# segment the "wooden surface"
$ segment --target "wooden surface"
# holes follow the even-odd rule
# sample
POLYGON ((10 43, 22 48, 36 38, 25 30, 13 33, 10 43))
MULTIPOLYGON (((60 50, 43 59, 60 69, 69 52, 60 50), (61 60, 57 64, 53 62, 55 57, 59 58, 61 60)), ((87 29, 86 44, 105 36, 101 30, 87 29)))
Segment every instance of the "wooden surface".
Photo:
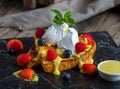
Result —
MULTIPOLYGON (((109 33, 117 45, 120 47, 120 12, 119 14, 120 10, 119 11, 115 9, 110 9, 112 10, 109 10, 98 15, 86 20, 81 22, 77 24, 77 27, 78 31, 83 33, 84 32, 90 32, 107 31, 109 33)), ((11 2, 8 0, 1 0, 0 3, 0 16, 4 16, 10 14, 22 12, 27 11, 23 8, 23 4, 22 0, 11 0, 11 2)), ((0 39, 9 38, 16 38, 25 37, 29 37, 33 36, 35 31, 36 31, 35 29, 31 30, 22 31, 10 28, 0 28, 0 39)))

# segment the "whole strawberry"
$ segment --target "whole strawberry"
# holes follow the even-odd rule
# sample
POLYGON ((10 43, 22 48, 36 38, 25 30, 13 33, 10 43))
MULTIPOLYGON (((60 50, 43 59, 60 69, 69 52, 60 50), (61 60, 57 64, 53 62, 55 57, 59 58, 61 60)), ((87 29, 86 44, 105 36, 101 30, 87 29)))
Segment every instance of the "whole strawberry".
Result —
POLYGON ((36 32, 35 31, 35 35, 37 38, 41 38, 45 32, 45 29, 43 28, 38 28, 36 32))
POLYGON ((93 45, 94 39, 93 41, 93 37, 89 34, 85 33, 81 35, 86 38, 88 42, 88 44, 93 45))
POLYGON ((22 70, 21 70, 18 75, 19 77, 25 79, 32 80, 33 77, 35 73, 33 69, 27 68, 22 70))
POLYGON ((52 61, 57 58, 57 54, 55 49, 54 48, 50 48, 47 52, 47 57, 46 55, 47 59, 47 60, 52 61))
POLYGON ((21 41, 18 39, 13 39, 9 40, 6 46, 7 49, 13 49, 15 51, 19 51, 23 50, 24 47, 22 41, 21 41))
POLYGON ((97 70, 97 68, 95 64, 83 64, 83 69, 86 74, 91 75, 95 74, 97 70))
POLYGON ((17 63, 19 66, 23 66, 30 62, 32 60, 32 56, 31 55, 27 53, 23 53, 23 54, 18 55, 17 59, 17 63))
POLYGON ((86 45, 85 44, 81 42, 77 42, 75 45, 75 49, 76 53, 79 53, 85 51, 86 47, 86 45))

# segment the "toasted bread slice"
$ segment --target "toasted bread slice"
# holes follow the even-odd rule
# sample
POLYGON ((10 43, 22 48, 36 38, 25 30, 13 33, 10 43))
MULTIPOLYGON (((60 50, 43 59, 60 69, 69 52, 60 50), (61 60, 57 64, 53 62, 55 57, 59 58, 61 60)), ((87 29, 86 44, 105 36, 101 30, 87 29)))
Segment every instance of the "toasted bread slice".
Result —
MULTIPOLYGON (((83 63, 91 63, 91 59, 92 59, 96 50, 96 42, 94 41, 93 45, 86 51, 79 54, 74 54, 69 58, 65 58, 59 57, 57 61, 56 60, 56 64, 55 61, 48 61, 46 58, 46 53, 49 48, 51 48, 51 47, 45 46, 38 46, 36 47, 35 45, 30 49, 28 53, 29 53, 33 56, 33 60, 32 61, 28 63, 27 67, 31 68, 31 67, 35 66, 40 65, 42 66, 45 72, 57 74, 58 76, 60 70, 61 71, 68 70, 77 66, 81 67, 80 66, 81 61, 83 63), (40 50, 44 50, 45 51, 40 51, 40 50)), ((56 47, 53 47, 54 48, 56 49, 56 47)))

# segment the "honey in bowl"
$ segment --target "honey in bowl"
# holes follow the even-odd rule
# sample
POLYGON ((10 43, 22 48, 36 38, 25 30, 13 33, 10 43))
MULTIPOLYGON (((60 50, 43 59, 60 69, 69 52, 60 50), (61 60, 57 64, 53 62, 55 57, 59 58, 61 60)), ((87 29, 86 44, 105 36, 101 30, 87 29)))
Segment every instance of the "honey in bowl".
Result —
POLYGON ((110 74, 120 74, 120 61, 110 60, 106 60, 108 61, 101 62, 99 66, 99 69, 103 72, 110 74))

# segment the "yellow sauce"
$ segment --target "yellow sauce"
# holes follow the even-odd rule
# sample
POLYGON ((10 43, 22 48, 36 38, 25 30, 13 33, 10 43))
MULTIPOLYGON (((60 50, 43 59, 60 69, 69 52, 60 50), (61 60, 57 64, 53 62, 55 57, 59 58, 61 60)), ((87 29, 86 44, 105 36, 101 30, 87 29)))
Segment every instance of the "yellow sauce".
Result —
POLYGON ((62 58, 58 56, 54 61, 54 69, 53 74, 56 75, 60 75, 60 71, 58 69, 60 63, 62 59, 62 58))
POLYGON ((120 73, 120 61, 107 61, 103 63, 99 66, 99 67, 101 71, 112 74, 115 74, 120 73))

